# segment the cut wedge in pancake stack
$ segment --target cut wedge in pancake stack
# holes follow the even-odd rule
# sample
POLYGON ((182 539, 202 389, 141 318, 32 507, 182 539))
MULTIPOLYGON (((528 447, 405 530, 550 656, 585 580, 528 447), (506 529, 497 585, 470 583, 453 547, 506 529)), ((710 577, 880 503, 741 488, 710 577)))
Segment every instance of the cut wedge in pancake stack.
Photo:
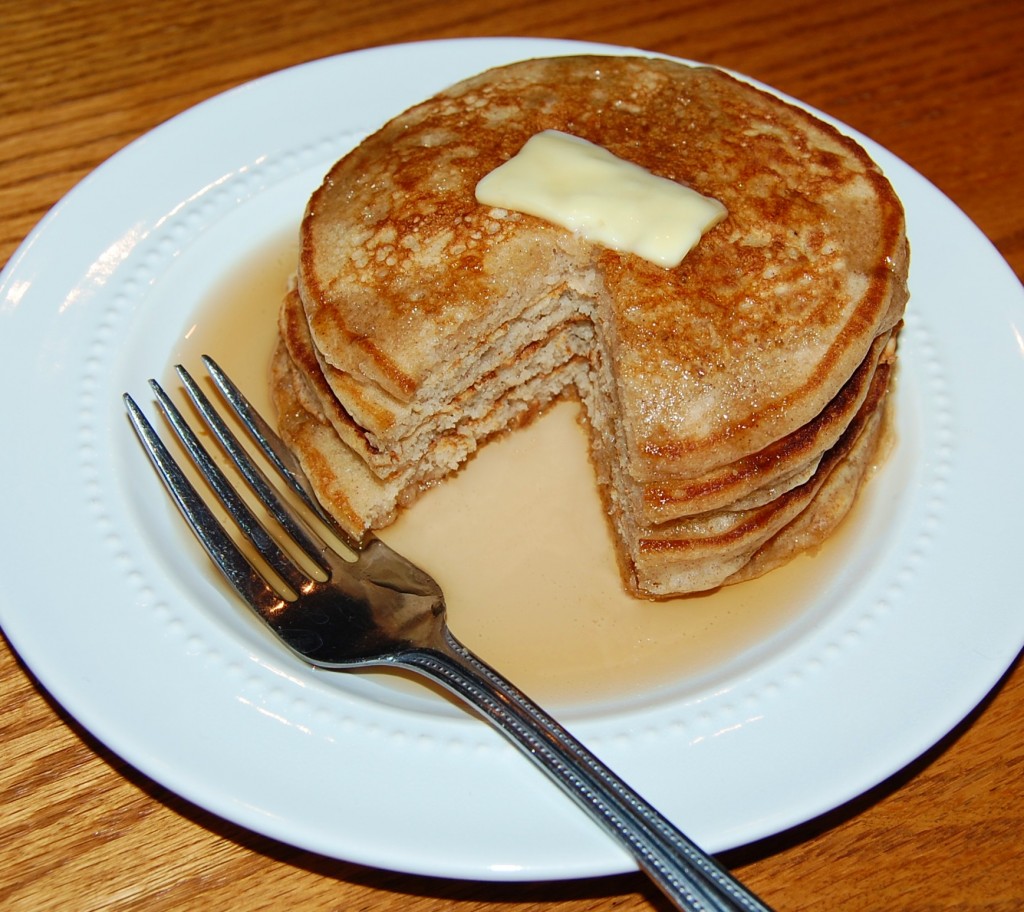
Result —
POLYGON ((810 114, 718 71, 659 59, 599 56, 554 58, 515 63, 471 78, 403 113, 336 164, 309 202, 302 226, 298 277, 282 308, 271 381, 282 435, 298 456, 324 502, 355 535, 390 524, 399 508, 454 471, 489 437, 524 423, 561 396, 578 396, 589 430, 593 463, 628 587, 639 596, 664 597, 709 589, 759 575, 821 542, 846 515, 884 446, 899 326, 907 298, 908 253, 902 209, 891 187, 860 146, 810 114), (677 265, 667 266, 606 246, 537 216, 478 203, 475 186, 545 129, 568 133, 724 204, 727 213, 677 265))

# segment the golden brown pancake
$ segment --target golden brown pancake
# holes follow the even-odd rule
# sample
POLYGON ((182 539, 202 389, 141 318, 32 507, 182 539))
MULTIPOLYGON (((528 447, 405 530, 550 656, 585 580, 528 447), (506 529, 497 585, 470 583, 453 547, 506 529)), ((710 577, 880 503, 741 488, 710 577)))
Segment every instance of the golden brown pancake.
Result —
POLYGON ((285 436, 326 496, 358 534, 390 522, 397 506, 458 466, 486 437, 525 419, 568 390, 584 403, 598 478, 616 535, 627 584, 638 593, 661 596, 704 589, 740 578, 745 565, 768 567, 824 533, 861 483, 874 451, 906 291, 907 249, 901 205, 881 172, 857 144, 805 112, 718 71, 658 59, 596 56, 534 60, 498 68, 466 80, 400 115, 337 163, 310 199, 302 226, 298 284, 282 312, 282 343, 273 380, 285 436), (474 194, 476 183, 545 128, 571 133, 725 204, 729 213, 676 268, 588 243, 583 237, 533 216, 479 205, 474 194))

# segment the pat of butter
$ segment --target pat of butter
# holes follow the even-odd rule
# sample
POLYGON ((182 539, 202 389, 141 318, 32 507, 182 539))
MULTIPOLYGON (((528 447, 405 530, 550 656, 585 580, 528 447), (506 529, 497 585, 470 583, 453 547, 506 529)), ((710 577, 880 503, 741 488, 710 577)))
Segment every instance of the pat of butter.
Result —
POLYGON ((616 157, 606 149, 569 134, 548 129, 530 138, 518 154, 486 175, 476 186, 476 198, 481 204, 528 213, 578 233, 590 241, 620 251, 633 253, 664 267, 677 266, 705 232, 725 218, 728 212, 723 204, 674 181, 656 175, 635 164, 616 157))

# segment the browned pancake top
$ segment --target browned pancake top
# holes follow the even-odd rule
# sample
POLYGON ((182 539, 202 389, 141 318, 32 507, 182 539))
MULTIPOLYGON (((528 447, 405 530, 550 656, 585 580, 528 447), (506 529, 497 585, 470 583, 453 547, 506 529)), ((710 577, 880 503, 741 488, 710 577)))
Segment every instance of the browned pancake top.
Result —
POLYGON ((516 315, 523 286, 572 281, 573 271, 597 268, 609 295, 598 311, 598 324, 615 365, 623 424, 638 479, 707 471, 762 448, 812 419, 832 399, 864 358, 875 336, 897 322, 905 302, 906 247, 901 206, 884 178, 860 147, 817 119, 718 71, 654 59, 594 56, 535 60, 496 69, 463 82, 397 117, 336 165, 310 201, 302 231, 300 287, 317 347, 331 364, 407 400, 448 357, 516 315), (517 152, 529 137, 544 129, 563 130, 602 145, 618 156, 721 200, 730 212, 675 269, 664 269, 634 256, 596 247, 533 216, 491 210, 474 201, 477 181, 517 152))

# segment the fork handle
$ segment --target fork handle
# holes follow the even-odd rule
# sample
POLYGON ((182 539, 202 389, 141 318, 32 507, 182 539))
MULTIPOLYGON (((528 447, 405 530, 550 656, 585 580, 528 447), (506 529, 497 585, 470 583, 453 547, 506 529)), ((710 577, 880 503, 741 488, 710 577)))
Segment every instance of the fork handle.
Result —
POLYGON ((630 787, 551 716, 456 639, 448 630, 434 648, 418 648, 402 655, 397 663, 436 681, 480 713, 519 748, 614 838, 629 850, 641 868, 678 908, 692 912, 771 912, 769 908, 630 787))

